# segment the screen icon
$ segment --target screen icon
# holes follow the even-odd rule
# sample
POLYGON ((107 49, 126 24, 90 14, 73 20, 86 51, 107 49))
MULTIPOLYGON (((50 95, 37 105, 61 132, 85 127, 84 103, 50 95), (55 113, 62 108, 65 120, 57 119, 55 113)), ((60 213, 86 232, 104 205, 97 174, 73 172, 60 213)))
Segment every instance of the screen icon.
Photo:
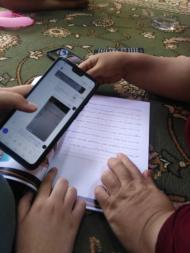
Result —
POLYGON ((8 133, 8 128, 3 128, 2 131, 5 135, 6 134, 8 133))

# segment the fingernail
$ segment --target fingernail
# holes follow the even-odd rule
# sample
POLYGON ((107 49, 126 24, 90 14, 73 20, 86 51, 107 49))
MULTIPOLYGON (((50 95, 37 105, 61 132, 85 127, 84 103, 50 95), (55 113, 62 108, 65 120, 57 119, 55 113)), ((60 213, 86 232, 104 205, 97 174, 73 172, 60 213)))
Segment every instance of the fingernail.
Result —
POLYGON ((56 174, 58 170, 56 167, 54 167, 50 169, 49 172, 50 173, 55 173, 56 174))
POLYGON ((119 158, 123 158, 121 157, 126 156, 122 153, 118 153, 116 157, 119 158))
POLYGON ((28 199, 29 202, 32 202, 34 195, 34 193, 30 191, 29 191, 25 193, 23 197, 28 199))
POLYGON ((27 104, 29 105, 29 106, 31 110, 37 110, 37 106, 31 102, 29 100, 27 104))

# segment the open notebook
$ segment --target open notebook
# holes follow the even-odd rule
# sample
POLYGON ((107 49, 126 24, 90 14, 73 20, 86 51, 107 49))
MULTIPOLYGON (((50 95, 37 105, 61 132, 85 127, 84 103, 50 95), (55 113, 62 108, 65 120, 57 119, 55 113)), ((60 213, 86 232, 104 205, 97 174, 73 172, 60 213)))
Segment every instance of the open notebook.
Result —
POLYGON ((64 176, 72 186, 76 187, 79 196, 86 200, 88 209, 101 211, 94 198, 94 189, 100 182, 101 173, 107 168, 107 162, 108 158, 112 157, 121 152, 127 154, 129 157, 138 167, 142 171, 148 168, 149 123, 149 118, 150 104, 146 102, 94 95, 89 102, 72 124, 53 150, 48 156, 46 162, 35 170, 31 171, 27 170, 6 154, 2 153, 0 157, 0 172, 5 178, 17 181, 28 186, 34 190, 37 191, 41 181, 50 167, 58 167, 58 173, 57 177, 64 176))

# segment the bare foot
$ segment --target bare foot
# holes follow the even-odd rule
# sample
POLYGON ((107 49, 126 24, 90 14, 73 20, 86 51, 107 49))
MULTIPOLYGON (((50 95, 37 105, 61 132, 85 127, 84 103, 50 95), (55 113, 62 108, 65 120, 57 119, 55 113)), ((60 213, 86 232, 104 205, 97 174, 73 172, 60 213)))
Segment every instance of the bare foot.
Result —
POLYGON ((98 201, 103 210, 106 217, 111 227, 120 241, 121 241, 125 248, 134 253, 154 253, 157 237, 161 227, 165 221, 174 211, 174 209, 168 198, 160 191, 156 187, 148 173, 145 177, 130 160, 124 154, 120 154, 115 158, 111 158, 108 162, 109 170, 104 173, 101 179, 104 186, 98 186, 95 193, 98 201))
POLYGON ((23 253, 71 253, 73 248, 75 238, 83 215, 85 210, 85 203, 81 200, 77 200, 77 194, 75 189, 68 186, 68 182, 64 178, 59 179, 52 191, 52 181, 56 173, 56 170, 51 170, 48 174, 43 182, 37 195, 33 203, 31 203, 32 199, 32 195, 28 194, 21 199, 18 210, 18 223, 17 238, 16 253, 23 253))

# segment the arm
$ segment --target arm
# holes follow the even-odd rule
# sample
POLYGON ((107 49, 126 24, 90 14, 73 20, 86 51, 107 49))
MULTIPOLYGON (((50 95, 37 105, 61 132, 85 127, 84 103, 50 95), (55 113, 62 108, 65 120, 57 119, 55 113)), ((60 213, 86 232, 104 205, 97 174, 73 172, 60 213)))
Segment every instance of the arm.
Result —
POLYGON ((99 54, 92 56, 87 60, 80 65, 81 68, 86 71, 96 79, 100 82, 111 83, 115 82, 123 78, 132 83, 142 88, 157 94, 171 98, 186 101, 190 101, 190 58, 182 56, 176 57, 159 57, 138 53, 127 53, 115 52, 113 53, 109 53, 99 54))
POLYGON ((124 78, 128 81, 133 83, 142 88, 157 94, 179 100, 190 101, 190 58, 182 56, 176 57, 159 57, 147 55, 142 55, 136 54, 125 57, 124 70, 124 78))
POLYGON ((26 100, 24 96, 30 91, 31 87, 31 85, 21 85, 23 86, 19 86, 8 88, 0 88, 0 123, 5 119, 10 111, 14 109, 26 112, 32 112, 36 111, 37 108, 36 105, 32 104, 30 101, 26 100))

